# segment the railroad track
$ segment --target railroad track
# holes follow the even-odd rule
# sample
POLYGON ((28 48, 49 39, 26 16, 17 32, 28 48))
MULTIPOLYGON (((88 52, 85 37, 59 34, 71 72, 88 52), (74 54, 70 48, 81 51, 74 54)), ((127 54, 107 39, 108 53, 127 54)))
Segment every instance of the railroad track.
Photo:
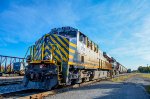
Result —
POLYGON ((1 99, 6 98, 10 98, 17 99, 21 97, 29 96, 35 94, 41 93, 45 91, 41 90, 37 90, 31 89, 26 89, 24 90, 18 91, 9 93, 1 94, 1 98, 0 99, 3 98, 1 99))
MULTIPOLYGON (((8 93, 5 93, 1 94, 0 99, 3 98, 12 98, 27 99, 43 99, 43 98, 48 96, 51 95, 56 95, 54 94, 65 92, 71 90, 69 89, 77 88, 85 86, 96 83, 97 82, 104 81, 104 79, 97 79, 99 80, 95 80, 87 82, 86 82, 79 84, 77 84, 69 86, 65 86, 61 88, 58 88, 53 90, 47 91, 39 90, 27 89, 19 91, 12 92, 8 93)), ((106 79, 105 80, 106 82, 106 79)))
MULTIPOLYGON (((46 97, 50 95, 53 95, 59 93, 65 92, 71 89, 76 88, 77 88, 85 86, 92 84, 94 84, 101 81, 105 81, 110 79, 110 78, 108 79, 99 79, 87 82, 81 83, 82 84, 77 84, 69 86, 65 86, 61 88, 58 88, 53 90, 47 91, 39 90, 35 90, 28 88, 24 88, 26 87, 21 86, 21 84, 18 84, 18 88, 16 90, 15 88, 13 92, 12 90, 10 91, 3 91, 3 94, 1 91, 0 94, 1 94, 0 99, 3 98, 13 98, 13 97, 21 99, 44 99, 42 98, 46 97)), ((121 76, 127 75, 129 74, 124 74, 122 75, 118 75, 121 76)), ((11 86, 16 88, 15 86, 11 85, 11 86)), ((117 75, 115 78, 118 77, 117 75)), ((1 89, 1 85, 0 87, 1 89)))
POLYGON ((23 78, 23 76, 19 76, 17 77, 0 77, 0 86, 2 86, 14 84, 18 84, 22 82, 23 78))
POLYGON ((49 91, 43 92, 36 94, 31 95, 23 97, 20 97, 20 99, 44 99, 42 98, 52 95, 56 95, 54 94, 70 91, 68 90, 73 89, 86 86, 97 83, 97 82, 109 80, 110 78, 106 79, 99 79, 87 82, 81 83, 82 84, 77 84, 70 86, 65 87, 60 89, 57 89, 49 91))
POLYGON ((0 83, 0 86, 4 86, 8 85, 19 84, 23 82, 21 81, 13 81, 11 82, 6 82, 0 83))
POLYGON ((19 91, 31 89, 27 87, 24 87, 22 83, 18 83, 20 84, 11 84, 0 86, 0 95, 7 94, 19 91))

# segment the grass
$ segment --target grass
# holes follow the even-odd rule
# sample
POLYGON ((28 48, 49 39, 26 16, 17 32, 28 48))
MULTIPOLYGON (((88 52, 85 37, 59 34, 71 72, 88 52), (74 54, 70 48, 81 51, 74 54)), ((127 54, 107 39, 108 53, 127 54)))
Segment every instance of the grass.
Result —
POLYGON ((149 85, 145 87, 146 91, 150 94, 150 85, 149 85))
POLYGON ((149 78, 150 80, 150 74, 141 73, 140 76, 141 77, 145 78, 149 78))
POLYGON ((115 82, 121 82, 125 81, 130 78, 136 75, 138 75, 140 77, 146 78, 150 79, 150 74, 142 73, 132 73, 125 75, 114 78, 112 78, 112 81, 115 82))
POLYGON ((112 81, 115 82, 121 82, 125 81, 130 78, 136 75, 135 73, 130 73, 132 74, 129 74, 121 76, 114 78, 112 78, 112 81))
MULTIPOLYGON (((134 76, 143 77, 141 78, 146 78, 150 79, 150 74, 142 73, 132 73, 125 75, 114 78, 112 78, 112 81, 115 82, 121 82, 125 81, 130 78, 134 76)), ((145 87, 146 91, 150 94, 150 85, 146 86, 145 87)))
MULTIPOLYGON (((140 72, 139 77, 146 78, 150 79, 150 74, 142 73, 141 74, 140 72)), ((145 86, 146 91, 150 94, 150 85, 146 85, 148 86, 145 86)))

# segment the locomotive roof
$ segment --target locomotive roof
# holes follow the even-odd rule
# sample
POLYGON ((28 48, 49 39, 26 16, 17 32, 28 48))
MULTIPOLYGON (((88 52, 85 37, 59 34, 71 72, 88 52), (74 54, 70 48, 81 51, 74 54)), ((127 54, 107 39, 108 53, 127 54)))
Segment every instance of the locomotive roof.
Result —
POLYGON ((56 28, 51 29, 50 34, 57 31, 57 32, 64 31, 77 31, 79 30, 72 27, 68 26, 64 27, 56 28))
MULTIPOLYGON (((88 40, 95 44, 97 47, 98 46, 99 49, 100 50, 99 46, 97 45, 99 44, 97 44, 90 39, 90 38, 79 30, 75 28, 68 26, 63 27, 56 28, 50 29, 52 30, 48 33, 51 34, 57 32, 67 31, 65 32, 70 31, 76 31, 80 32, 83 36, 88 37, 88 40)), ((103 54, 103 51, 102 52, 103 54)))

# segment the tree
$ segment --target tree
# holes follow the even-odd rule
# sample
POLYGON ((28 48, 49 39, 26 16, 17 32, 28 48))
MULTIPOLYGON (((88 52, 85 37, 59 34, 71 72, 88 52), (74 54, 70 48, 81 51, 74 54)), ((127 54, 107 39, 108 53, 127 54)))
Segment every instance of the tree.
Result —
POLYGON ((150 66, 145 67, 141 66, 139 66, 138 69, 139 72, 144 73, 150 73, 150 66))

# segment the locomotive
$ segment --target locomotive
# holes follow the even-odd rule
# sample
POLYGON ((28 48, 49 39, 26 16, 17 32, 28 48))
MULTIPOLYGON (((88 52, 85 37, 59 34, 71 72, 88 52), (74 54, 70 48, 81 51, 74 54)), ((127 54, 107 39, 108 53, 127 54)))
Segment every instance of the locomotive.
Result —
POLYGON ((25 71, 24 82, 23 80, 25 86, 28 87, 35 89, 51 89, 57 87, 55 86, 64 85, 70 85, 84 82, 97 79, 101 79, 109 77, 112 77, 113 71, 112 65, 111 61, 107 58, 105 57, 104 53, 100 50, 98 45, 91 40, 83 33, 77 29, 70 27, 62 27, 60 28, 55 28, 53 29, 48 33, 43 36, 38 40, 36 41, 34 45, 30 46, 29 51, 30 52, 26 59, 28 64, 28 67, 27 65, 25 71))

